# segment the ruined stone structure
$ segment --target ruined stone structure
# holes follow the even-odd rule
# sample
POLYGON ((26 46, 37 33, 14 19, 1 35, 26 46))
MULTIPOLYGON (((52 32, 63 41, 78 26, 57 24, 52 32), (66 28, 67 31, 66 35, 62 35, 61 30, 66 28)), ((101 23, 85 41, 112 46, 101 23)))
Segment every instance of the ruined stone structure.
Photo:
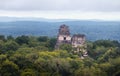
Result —
POLYGON ((76 53, 80 53, 81 51, 81 54, 82 52, 81 57, 87 56, 86 46, 85 41, 86 41, 85 36, 84 34, 74 34, 71 38, 70 34, 69 27, 64 24, 60 26, 59 31, 57 38, 57 42, 55 48, 58 49, 59 49, 60 45, 65 44, 71 44, 72 47, 74 52, 76 53))
POLYGON ((83 59, 85 56, 89 56, 87 54, 86 47, 87 47, 85 43, 86 39, 85 41, 85 35, 83 34, 74 34, 71 40, 71 42, 74 53, 78 53, 82 55, 79 56, 83 59))
POLYGON ((84 46, 85 42, 85 35, 83 34, 74 34, 71 40, 72 47, 84 46))
POLYGON ((57 38, 57 42, 55 48, 58 49, 60 48, 58 47, 62 44, 71 44, 71 38, 68 26, 67 26, 63 24, 63 25, 60 26, 59 32, 57 38))

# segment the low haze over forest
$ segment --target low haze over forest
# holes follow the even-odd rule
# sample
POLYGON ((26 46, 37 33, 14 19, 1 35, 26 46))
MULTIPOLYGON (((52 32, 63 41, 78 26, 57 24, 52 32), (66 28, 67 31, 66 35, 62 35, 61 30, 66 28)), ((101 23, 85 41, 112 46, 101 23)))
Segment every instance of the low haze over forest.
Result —
POLYGON ((118 21, 108 21, 92 20, 78 20, 80 21, 74 20, 56 20, 56 22, 53 21, 55 20, 49 19, 50 20, 44 19, 43 21, 43 19, 39 21, 33 21, 35 20, 31 21, 22 21, 18 19, 18 21, 11 21, 3 22, 5 21, 1 22, 0 23, 0 34, 6 35, 6 36, 10 35, 15 36, 25 35, 42 36, 56 37, 58 32, 58 29, 60 25, 65 24, 69 26, 71 31, 72 36, 74 34, 80 33, 85 34, 88 40, 93 41, 101 39, 117 40, 120 41, 120 22, 118 21))

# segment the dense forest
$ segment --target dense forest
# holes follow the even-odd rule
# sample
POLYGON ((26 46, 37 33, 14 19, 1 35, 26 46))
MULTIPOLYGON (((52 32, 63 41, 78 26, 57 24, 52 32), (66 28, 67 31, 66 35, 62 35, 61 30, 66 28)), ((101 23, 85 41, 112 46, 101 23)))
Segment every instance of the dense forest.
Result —
POLYGON ((55 50, 54 47, 56 43, 56 38, 52 38, 45 36, 33 37, 35 36, 26 36, 24 35, 16 37, 9 36, 5 37, 4 35, 0 35, 0 76, 120 76, 120 44, 118 41, 104 40, 98 40, 93 42, 89 41, 86 41, 87 46, 88 56, 83 59, 80 58, 78 54, 76 54, 72 53, 72 49, 71 46, 67 45, 62 46, 60 49, 61 50, 55 50))

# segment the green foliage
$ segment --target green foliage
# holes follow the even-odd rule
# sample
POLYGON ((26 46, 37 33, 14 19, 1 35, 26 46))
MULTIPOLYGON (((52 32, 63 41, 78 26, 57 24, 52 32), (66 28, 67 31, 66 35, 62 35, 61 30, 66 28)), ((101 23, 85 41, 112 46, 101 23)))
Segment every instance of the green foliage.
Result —
POLYGON ((7 60, 3 62, 1 66, 0 71, 1 76, 19 76, 19 67, 14 63, 8 60, 7 60))
POLYGON ((61 50, 67 50, 69 53, 72 49, 72 46, 69 44, 62 44, 60 47, 61 50))
POLYGON ((4 41, 2 40, 0 40, 0 54, 3 53, 4 49, 4 41))
POLYGON ((6 42, 4 46, 5 46, 5 51, 11 51, 9 50, 16 51, 19 47, 19 45, 14 41, 10 40, 6 42))
POLYGON ((98 46, 96 45, 101 46, 109 47, 113 46, 109 40, 99 40, 94 42, 94 47, 98 46))
POLYGON ((7 56, 3 54, 1 54, 0 57, 0 64, 4 63, 2 62, 5 61, 7 58, 7 56))
POLYGON ((40 36, 39 38, 38 36, 38 41, 42 42, 46 42, 48 39, 48 37, 46 36, 40 36))
POLYGON ((106 76, 106 73, 103 73, 99 68, 91 67, 84 67, 86 68, 81 68, 75 71, 75 76, 106 76))
POLYGON ((29 37, 27 36, 22 35, 22 36, 17 37, 15 41, 19 44, 21 45, 24 44, 28 44, 29 40, 29 37))
POLYGON ((10 36, 7 36, 7 40, 14 40, 14 36, 13 38, 10 34, 10 36))
POLYGON ((50 38, 48 42, 48 46, 50 51, 54 50, 55 45, 57 40, 56 38, 50 38))
POLYGON ((87 45, 88 57, 86 57, 83 59, 81 59, 78 55, 78 54, 73 54, 71 45, 65 44, 64 44, 60 46, 60 50, 54 50, 54 47, 56 43, 56 38, 49 38, 45 36, 36 37, 30 36, 24 36, 24 35, 15 38, 11 36, 8 36, 5 40, 4 36, 1 36, 0 41, 0 76, 119 76, 120 72, 120 43, 117 41, 104 40, 100 40, 93 42, 89 42, 88 40, 87 45))
POLYGON ((36 74, 34 70, 30 69, 25 69, 21 72, 21 76, 36 76, 36 74))
POLYGON ((0 35, 0 40, 6 41, 4 40, 6 40, 4 35, 0 35))

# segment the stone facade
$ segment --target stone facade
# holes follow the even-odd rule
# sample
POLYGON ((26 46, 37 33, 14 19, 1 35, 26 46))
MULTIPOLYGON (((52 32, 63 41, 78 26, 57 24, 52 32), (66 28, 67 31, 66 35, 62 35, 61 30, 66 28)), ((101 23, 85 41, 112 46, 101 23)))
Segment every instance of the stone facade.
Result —
POLYGON ((71 40, 72 47, 84 46, 85 42, 85 35, 83 34, 74 34, 71 40))
POLYGON ((63 25, 60 26, 59 32, 57 38, 57 42, 55 48, 58 49, 60 48, 58 47, 62 44, 71 44, 71 38, 70 34, 69 27, 63 24, 63 25))
POLYGON ((79 54, 77 53, 81 53, 80 57, 83 58, 86 56, 87 56, 86 45, 85 43, 86 39, 84 34, 74 34, 71 38, 69 27, 64 24, 60 26, 59 31, 57 38, 57 42, 55 46, 56 49, 59 49, 60 45, 65 44, 71 44, 71 45, 73 49, 72 51, 74 51, 72 52, 79 54))
POLYGON ((87 56, 89 55, 87 55, 86 46, 87 48, 85 41, 86 41, 85 36, 84 34, 74 34, 71 40, 71 42, 73 50, 74 53, 79 54, 79 55, 82 59, 87 56))

